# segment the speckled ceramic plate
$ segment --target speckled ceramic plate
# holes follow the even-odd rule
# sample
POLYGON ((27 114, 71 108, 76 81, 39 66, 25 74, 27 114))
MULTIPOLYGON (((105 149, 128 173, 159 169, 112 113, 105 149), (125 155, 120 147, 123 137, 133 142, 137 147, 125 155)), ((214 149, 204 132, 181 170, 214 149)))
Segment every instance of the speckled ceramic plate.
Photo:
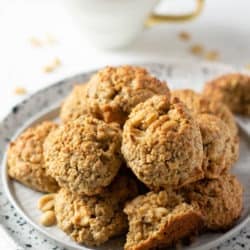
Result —
MULTIPOLYGON (((0 126, 0 159, 2 163, 1 168, 0 195, 0 212, 1 224, 15 242, 24 248, 37 250, 88 249, 84 246, 76 244, 69 237, 56 227, 45 228, 38 224, 40 213, 36 207, 37 201, 42 194, 31 190, 15 182, 8 179, 6 171, 6 151, 9 141, 16 137, 23 130, 33 124, 49 118, 53 119, 57 117, 59 105, 72 88, 73 85, 77 83, 86 82, 94 72, 85 73, 66 79, 38 92, 13 108, 11 113, 6 117, 0 126)), ((244 210, 241 217, 233 228, 224 234, 205 234, 197 238, 195 242, 189 247, 184 247, 184 249, 208 249, 212 247, 216 247, 220 244, 219 249, 237 249, 245 246, 248 250, 250 247, 250 226, 249 222, 250 204, 250 149, 249 134, 242 128, 241 135, 240 159, 232 171, 239 177, 245 188, 244 201, 244 210)), ((209 79, 224 73, 234 71, 230 67, 217 64, 196 64, 192 63, 175 61, 162 64, 143 64, 151 73, 162 79, 166 80, 171 88, 190 88, 200 91, 204 82, 209 79)), ((119 238, 111 241, 97 249, 121 249, 124 239, 119 238)))

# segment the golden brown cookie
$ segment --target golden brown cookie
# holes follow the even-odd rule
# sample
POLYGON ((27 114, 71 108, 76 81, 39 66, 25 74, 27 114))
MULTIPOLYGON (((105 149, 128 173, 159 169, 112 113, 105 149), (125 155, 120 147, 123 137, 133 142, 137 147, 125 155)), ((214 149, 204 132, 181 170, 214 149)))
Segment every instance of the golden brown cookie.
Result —
POLYGON ((75 85, 72 91, 69 95, 65 100, 62 105, 60 113, 60 117, 64 123, 70 120, 74 120, 82 115, 89 113, 87 111, 86 89, 87 84, 83 84, 81 85, 75 85))
POLYGON ((124 250, 138 250, 157 249, 167 247, 186 237, 199 231, 203 224, 202 216, 199 210, 188 204, 183 201, 182 197, 173 193, 167 193, 165 190, 158 193, 151 192, 144 195, 139 196, 130 202, 127 203, 124 212, 128 215, 129 225, 129 231, 127 235, 127 239, 124 250))
POLYGON ((29 128, 21 134, 18 138, 11 142, 8 151, 8 172, 9 176, 27 186, 38 191, 45 192, 55 192, 59 188, 55 179, 48 175, 45 168, 43 154, 43 144, 45 139, 51 131, 55 130, 57 126, 54 122, 46 121, 38 125, 30 128, 29 128))
POLYGON ((90 79, 87 89, 88 105, 89 112, 94 116, 102 119, 106 122, 117 122, 122 126, 134 106, 146 100, 154 95, 160 94, 169 96, 169 90, 165 82, 163 82, 150 75, 148 71, 142 68, 133 66, 122 66, 118 67, 107 67, 101 70, 90 79))
POLYGON ((176 90, 171 93, 173 97, 174 96, 177 97, 187 105, 187 106, 193 113, 196 117, 199 114, 209 114, 214 115, 218 117, 225 122, 229 128, 232 138, 231 137, 232 145, 231 149, 232 153, 232 156, 233 162, 236 162, 239 156, 239 144, 238 129, 233 115, 227 106, 220 102, 215 101, 199 94, 192 90, 188 89, 185 89, 181 90, 176 90))
POLYGON ((193 118, 190 112, 183 103, 176 98, 170 101, 168 96, 155 96, 142 103, 137 105, 130 114, 124 126, 122 145, 122 152, 128 165, 139 179, 149 187, 154 190, 171 187, 176 188, 203 178, 204 174, 202 170, 203 151, 202 146, 202 142, 200 130, 197 123, 193 118))
POLYGON ((124 203, 137 195, 137 188, 135 183, 132 179, 125 176, 118 176, 112 184, 104 189, 102 193, 98 195, 89 197, 87 196, 80 196, 71 193, 64 188, 62 188, 56 196, 55 201, 55 209, 58 225, 61 229, 72 237, 76 242, 85 244, 91 246, 102 244, 110 238, 125 233, 128 227, 128 224, 126 216, 123 212, 124 203))
POLYGON ((198 114, 211 114, 216 116, 223 120, 229 127, 233 135, 237 135, 238 131, 236 123, 232 113, 231 112, 227 107, 227 106, 220 102, 215 101, 210 98, 206 98, 206 97, 201 95, 190 89, 182 89, 180 90, 176 90, 171 92, 172 96, 177 97, 183 102, 187 105, 187 106, 195 115, 198 114))
POLYGON ((118 124, 107 124, 100 120, 87 116, 81 116, 75 120, 67 122, 51 133, 47 138, 44 144, 44 157, 48 173, 56 179, 60 187, 68 188, 71 192, 75 192, 79 194, 94 195, 100 193, 105 186, 109 185, 116 175, 122 162, 122 159, 120 151, 121 141, 121 132, 118 124))
POLYGON ((199 208, 203 214, 206 227, 211 230, 225 230, 231 227, 234 223, 240 216, 242 210, 243 204, 243 188, 241 184, 236 177, 230 174, 226 173, 221 175, 219 179, 215 179, 211 180, 205 179, 193 184, 187 187, 185 187, 187 194, 188 199, 191 204, 199 208))
POLYGON ((223 102, 225 104, 230 108, 232 112, 250 116, 250 76, 237 73, 229 74, 221 76, 209 82, 205 86, 204 91, 204 95, 217 101, 223 102))
POLYGON ((225 171, 230 169, 235 161, 234 156, 231 149, 234 142, 232 142, 232 137, 229 130, 228 126, 219 118, 213 115, 205 114, 197 115, 197 119, 201 132, 203 144, 203 168, 206 178, 217 178, 225 171))

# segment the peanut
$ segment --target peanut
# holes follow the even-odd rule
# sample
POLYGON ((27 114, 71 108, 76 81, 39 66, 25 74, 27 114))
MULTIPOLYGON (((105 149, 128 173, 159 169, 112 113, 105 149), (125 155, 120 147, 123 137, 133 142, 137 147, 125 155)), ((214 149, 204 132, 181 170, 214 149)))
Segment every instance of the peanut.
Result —
POLYGON ((203 46, 198 44, 194 44, 196 45, 191 46, 190 50, 192 54, 196 55, 200 55, 203 54, 204 50, 203 46))
POLYGON ((205 55, 205 59, 206 59, 210 61, 215 61, 219 59, 219 52, 215 51, 208 51, 205 55))
POLYGON ((179 33, 179 38, 184 41, 187 41, 191 39, 191 35, 187 32, 185 31, 183 31, 179 33))
POLYGON ((48 194, 41 197, 38 202, 38 208, 42 211, 44 212, 49 210, 53 210, 54 206, 54 201, 55 195, 53 192, 52 194, 48 194))
POLYGON ((43 225, 49 227, 47 226, 51 226, 55 224, 56 224, 56 217, 54 211, 45 211, 47 212, 43 213, 40 219, 40 223, 43 225))

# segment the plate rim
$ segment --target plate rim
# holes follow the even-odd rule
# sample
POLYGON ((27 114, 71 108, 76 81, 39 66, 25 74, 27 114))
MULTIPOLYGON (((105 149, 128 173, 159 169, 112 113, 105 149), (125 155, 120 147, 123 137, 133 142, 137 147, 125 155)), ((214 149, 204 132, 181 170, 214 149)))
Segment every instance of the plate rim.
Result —
MULTIPOLYGON (((8 143, 6 143, 3 151, 4 153, 2 158, 1 163, 2 168, 0 173, 4 192, 10 202, 21 216, 33 227, 39 232, 50 239, 51 239, 61 246, 68 247, 75 249, 80 249, 76 246, 73 246, 67 243, 63 243, 54 236, 50 234, 40 226, 33 221, 23 210, 18 204, 15 199, 10 190, 9 184, 11 180, 8 176, 7 169, 7 151, 8 143)), ((184 65, 187 64, 202 67, 218 67, 234 71, 239 71, 230 65, 220 63, 198 62, 183 60, 167 60, 163 62, 155 62, 133 63, 133 65, 138 65, 147 67, 159 65, 165 67, 171 63, 171 64, 175 63, 184 65)), ((217 246, 232 237, 236 234, 250 222, 250 212, 241 222, 229 230, 225 233, 221 235, 216 239, 201 246, 194 247, 190 246, 186 248, 188 249, 191 247, 194 250, 208 249, 217 246)), ((36 96, 53 87, 57 86, 66 82, 71 82, 75 78, 83 76, 89 76, 97 71, 98 69, 94 70, 86 71, 85 72, 74 74, 56 82, 52 84, 33 93, 25 98, 20 102, 11 108, 19 107, 25 105, 28 100, 36 96)), ((49 112, 58 108, 60 104, 56 103, 43 110, 38 112, 29 119, 24 122, 24 124, 17 129, 11 138, 12 139, 14 138, 30 124, 34 123, 38 118, 43 116, 49 112)), ((5 116, 0 123, 0 127, 12 114, 11 110, 5 116)), ((240 128, 243 130, 246 132, 244 128, 240 128)), ((87 246, 83 246, 87 248, 88 250, 87 246)))

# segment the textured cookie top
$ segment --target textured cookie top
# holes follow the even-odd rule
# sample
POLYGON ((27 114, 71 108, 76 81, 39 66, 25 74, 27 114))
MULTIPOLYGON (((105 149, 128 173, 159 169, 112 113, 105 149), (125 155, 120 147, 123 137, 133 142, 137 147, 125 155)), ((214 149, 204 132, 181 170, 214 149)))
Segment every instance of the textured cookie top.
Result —
POLYGON ((45 170, 43 154, 43 144, 45 139, 51 131, 55 130, 57 126, 54 122, 46 121, 38 125, 30 128, 29 128, 22 133, 17 139, 10 143, 8 154, 8 174, 13 178, 30 187, 39 191, 46 192, 55 192, 58 188, 56 181, 51 177, 46 174, 45 170))
POLYGON ((146 184, 150 188, 157 190, 161 188, 178 187, 197 180, 203 177, 203 172, 201 167, 203 155, 201 135, 198 125, 185 105, 176 98, 170 101, 168 96, 155 96, 145 102, 138 105, 134 108, 124 126, 122 146, 122 152, 129 166, 140 180, 146 184))
POLYGON ((205 175, 205 177, 210 178, 218 178, 223 171, 230 169, 234 162, 234 158, 233 153, 231 149, 233 143, 228 126, 219 118, 213 115, 205 114, 201 114, 197 116, 197 119, 201 132, 203 144, 203 168, 205 175))
POLYGON ((206 84, 204 90, 204 94, 211 98, 224 103, 234 112, 250 116, 250 76, 237 73, 234 74, 230 74, 224 75, 215 79, 211 81, 206 84))
POLYGON ((68 234, 75 240, 80 243, 83 243, 91 246, 103 243, 112 237, 124 233, 128 227, 126 215, 122 212, 125 202, 137 195, 137 188, 134 180, 125 176, 118 176, 112 184, 106 188, 104 190, 101 194, 89 197, 85 196, 78 196, 67 191, 67 189, 62 188, 56 196, 55 203, 55 211, 59 227, 68 234))
POLYGON ((122 66, 118 67, 107 67, 100 71, 92 77, 88 84, 87 93, 90 102, 91 112, 97 117, 101 116, 104 121, 109 122, 117 122, 122 125, 133 108, 138 104, 157 94, 169 95, 169 90, 165 82, 162 82, 156 78, 150 75, 148 71, 140 67, 126 66, 122 66))
POLYGON ((121 132, 117 124, 107 124, 100 120, 86 116, 82 116, 77 119, 66 123, 49 135, 44 144, 44 155, 48 173, 56 179, 61 187, 65 187, 76 193, 91 195, 101 192, 103 187, 109 185, 118 172, 122 161, 120 152, 121 140, 121 132))
POLYGON ((195 115, 200 114, 211 114, 216 116, 223 120, 229 127, 233 136, 237 135, 238 131, 236 123, 234 119, 233 115, 226 105, 220 102, 207 98, 206 97, 199 94, 192 90, 188 89, 184 89, 182 90, 176 90, 172 92, 172 96, 178 97, 181 101, 185 103, 187 106, 195 115))
POLYGON ((86 90, 86 84, 81 84, 83 85, 75 85, 72 91, 69 95, 64 101, 61 108, 60 114, 60 118, 61 118, 63 122, 67 122, 67 121, 76 119, 77 118, 82 115, 86 114, 88 112, 87 109, 86 90))
POLYGON ((187 187, 185 187, 189 201, 195 206, 199 207, 204 216, 205 222, 207 228, 213 230, 222 230, 227 229, 232 226, 236 219, 238 219, 241 213, 243 204, 243 188, 241 184, 236 177, 228 173, 220 175, 220 178, 211 180, 205 179, 191 185, 187 187))
POLYGON ((169 212, 175 207, 179 204, 183 203, 184 202, 184 198, 180 195, 172 191, 168 190, 169 191, 160 191, 159 193, 155 192, 148 192, 147 194, 138 196, 127 204, 124 210, 128 216, 132 216, 132 217, 136 214, 144 215, 149 212, 155 209, 161 207, 165 209, 165 213, 169 212))
POLYGON ((128 216, 129 222, 129 232, 127 235, 127 240, 125 246, 125 250, 137 250, 154 249, 162 247, 166 247, 199 230, 202 224, 202 216, 198 210, 184 202, 182 197, 172 192, 162 191, 158 193, 150 192, 145 195, 141 195, 130 202, 128 202, 124 210, 128 216))

